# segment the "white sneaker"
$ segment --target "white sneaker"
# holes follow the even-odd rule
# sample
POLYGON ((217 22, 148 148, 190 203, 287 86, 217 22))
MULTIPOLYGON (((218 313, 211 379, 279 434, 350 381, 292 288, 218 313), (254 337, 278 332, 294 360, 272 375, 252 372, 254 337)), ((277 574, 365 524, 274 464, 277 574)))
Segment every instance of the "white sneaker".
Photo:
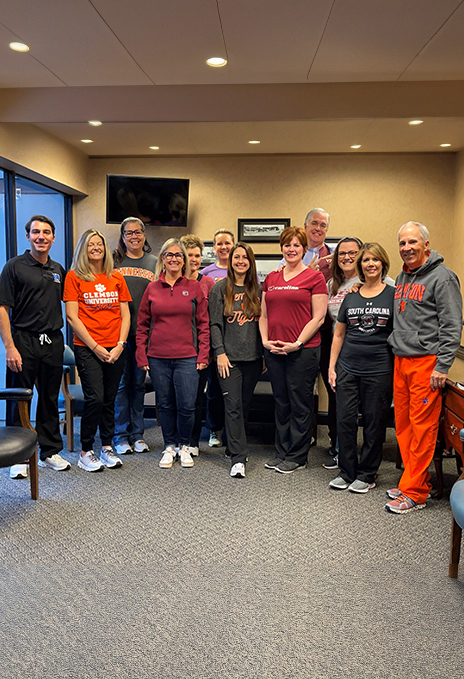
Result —
POLYGON ((243 463, 237 463, 232 466, 230 473, 231 478, 232 477, 241 478, 245 478, 245 464, 243 463))
POLYGON ((189 446, 188 448, 189 452, 192 457, 198 457, 200 453, 199 448, 198 446, 189 446))
POLYGON ((117 455, 131 454, 133 451, 131 447, 128 442, 122 442, 124 443, 116 444, 115 448, 117 455))
POLYGON ((136 453, 140 453, 149 452, 149 447, 147 443, 142 439, 137 441, 136 441, 134 445, 133 446, 133 451, 136 453))
POLYGON ((52 469, 56 471, 62 471, 70 469, 71 466, 69 462, 64 459, 58 454, 55 454, 42 460, 38 459, 38 467, 47 467, 52 469))
POLYGON ((103 447, 101 451, 100 457, 100 461, 108 468, 114 468, 122 466, 122 462, 113 451, 112 447, 103 447))
POLYGON ((164 468, 171 468, 175 459, 177 454, 173 446, 169 446, 163 451, 163 455, 159 463, 159 467, 164 468))
POLYGON ((210 432, 209 441, 209 447, 221 447, 222 443, 216 431, 212 431, 210 432))
POLYGON ((28 465, 26 464, 17 464, 10 467, 10 478, 15 479, 27 478, 28 474, 28 465))
POLYGON ((104 466, 101 461, 97 459, 92 449, 79 456, 78 463, 78 467, 86 471, 91 472, 95 472, 103 470, 104 466))
POLYGON ((182 446, 180 449, 179 454, 181 465, 182 467, 189 468, 194 466, 194 462, 191 456, 189 446, 182 446))

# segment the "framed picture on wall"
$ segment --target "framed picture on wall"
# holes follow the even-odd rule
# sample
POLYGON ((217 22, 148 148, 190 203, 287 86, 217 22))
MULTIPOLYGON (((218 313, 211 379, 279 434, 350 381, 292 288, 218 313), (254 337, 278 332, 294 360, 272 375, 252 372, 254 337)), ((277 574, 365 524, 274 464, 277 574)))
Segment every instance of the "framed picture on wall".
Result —
POLYGON ((289 219, 238 219, 238 239, 247 242, 279 242, 280 236, 284 228, 290 226, 291 220, 289 219))
POLYGON ((214 249, 214 245, 213 241, 204 241, 204 247, 202 253, 202 257, 201 264, 202 268, 203 268, 213 263, 217 260, 217 257, 214 249))
POLYGON ((266 277, 269 273, 276 270, 279 265, 279 263, 282 259, 282 254, 255 254, 256 266, 260 282, 262 283, 266 277))

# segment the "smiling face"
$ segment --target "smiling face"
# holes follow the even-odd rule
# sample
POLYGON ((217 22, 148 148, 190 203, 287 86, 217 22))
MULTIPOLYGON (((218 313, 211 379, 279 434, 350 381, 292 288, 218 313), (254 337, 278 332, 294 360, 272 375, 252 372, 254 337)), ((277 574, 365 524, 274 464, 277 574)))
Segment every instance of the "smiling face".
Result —
POLYGON ((42 261, 46 261, 48 257, 48 254, 55 240, 52 228, 48 223, 36 221, 33 221, 30 228, 30 233, 26 233, 26 237, 30 244, 32 257, 37 260, 42 261))
POLYGON ((359 252, 359 245, 354 241, 345 241, 340 244, 338 251, 338 264, 346 279, 352 278, 356 275, 355 262, 359 252))
POLYGON ((320 247, 323 244, 327 234, 328 226, 328 217, 326 213, 320 212, 315 212, 309 217, 309 221, 305 224, 305 228, 308 239, 308 243, 310 248, 320 247))
POLYGON ((184 264, 184 257, 182 252, 179 246, 173 243, 164 254, 163 258, 166 274, 174 278, 178 278, 182 275, 182 271, 184 264))
POLYGON ((250 262, 247 254, 245 248, 239 247, 233 252, 231 264, 234 271, 239 277, 244 276, 250 267, 250 262))
POLYGON ((219 264, 224 267, 228 266, 227 265, 228 256, 234 244, 232 238, 229 234, 225 233, 218 233, 215 239, 214 246, 215 252, 217 256, 219 264))
POLYGON ((189 259, 191 271, 191 274, 194 274, 199 269, 201 265, 201 261, 202 253, 200 247, 196 246, 198 247, 193 247, 187 248, 187 252, 189 259))
POLYGON ((413 225, 403 227, 399 234, 399 252, 402 259, 406 265, 410 270, 416 269, 423 265, 427 259, 429 254, 429 241, 423 241, 419 228, 413 225))
POLYGON ((89 264, 92 267, 104 265, 103 264, 105 256, 105 249, 104 244, 100 236, 94 235, 89 239, 87 246, 87 252, 89 264))
POLYGON ((295 235, 290 242, 290 243, 282 245, 282 253, 284 258, 287 263, 292 264, 296 264, 302 260, 304 255, 304 247, 295 235))
POLYGON ((129 257, 140 258, 143 254, 143 247, 145 244, 146 239, 145 234, 140 225, 136 222, 130 222, 125 225, 124 230, 123 238, 127 253, 129 257))
POLYGON ((382 262, 375 254, 368 250, 367 250, 362 257, 361 264, 361 268, 366 282, 376 282, 377 280, 381 280, 382 276, 383 266, 382 262))

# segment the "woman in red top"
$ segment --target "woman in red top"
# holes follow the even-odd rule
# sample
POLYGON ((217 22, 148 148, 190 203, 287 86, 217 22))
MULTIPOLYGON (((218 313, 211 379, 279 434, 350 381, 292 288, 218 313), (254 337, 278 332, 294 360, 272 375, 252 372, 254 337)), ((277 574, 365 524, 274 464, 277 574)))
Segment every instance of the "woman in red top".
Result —
POLYGON ((139 308, 136 339, 137 346, 136 357, 138 366, 150 372, 159 407, 159 418, 165 447, 159 464, 160 468, 171 468, 177 456, 177 446, 182 467, 192 467, 194 463, 189 448, 189 442, 194 422, 199 372, 207 367, 209 359, 209 321, 207 301, 200 283, 190 278, 190 265, 186 250, 180 240, 172 238, 167 240, 161 248, 155 272, 155 280, 148 285, 139 308))
POLYGON ((280 243, 285 262, 283 269, 269 273, 264 282, 261 315, 259 324, 275 402, 276 434, 276 457, 266 463, 265 467, 281 473, 290 473, 305 466, 311 437, 313 389, 319 366, 320 350, 320 339, 319 328, 323 323, 327 308, 327 289, 324 277, 321 273, 305 266, 302 261, 307 248, 307 236, 303 228, 287 227, 281 234, 280 243))
POLYGON ((113 269, 113 259, 105 238, 99 231, 89 229, 80 237, 75 250, 70 272, 66 276, 64 291, 67 319, 73 329, 76 361, 84 395, 84 407, 81 422, 81 437, 82 451, 77 465, 86 471, 92 472, 101 470, 105 466, 109 468, 118 467, 123 463, 112 451, 112 440, 114 433, 114 404, 124 365, 124 351, 130 325, 129 303, 131 298, 123 276, 113 269), (99 461, 92 450, 98 426, 103 444, 99 461))

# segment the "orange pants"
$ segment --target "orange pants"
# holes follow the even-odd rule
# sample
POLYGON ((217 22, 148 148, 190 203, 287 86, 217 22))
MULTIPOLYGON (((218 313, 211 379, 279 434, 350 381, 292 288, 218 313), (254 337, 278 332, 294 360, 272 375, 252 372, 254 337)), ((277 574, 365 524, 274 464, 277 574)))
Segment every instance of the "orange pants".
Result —
POLYGON ((405 470, 398 485, 403 494, 420 504, 425 503, 431 488, 430 475, 428 469, 435 451, 442 400, 442 389, 431 391, 430 378, 436 364, 436 355, 420 357, 396 357, 394 373, 394 399, 396 434, 405 470))

